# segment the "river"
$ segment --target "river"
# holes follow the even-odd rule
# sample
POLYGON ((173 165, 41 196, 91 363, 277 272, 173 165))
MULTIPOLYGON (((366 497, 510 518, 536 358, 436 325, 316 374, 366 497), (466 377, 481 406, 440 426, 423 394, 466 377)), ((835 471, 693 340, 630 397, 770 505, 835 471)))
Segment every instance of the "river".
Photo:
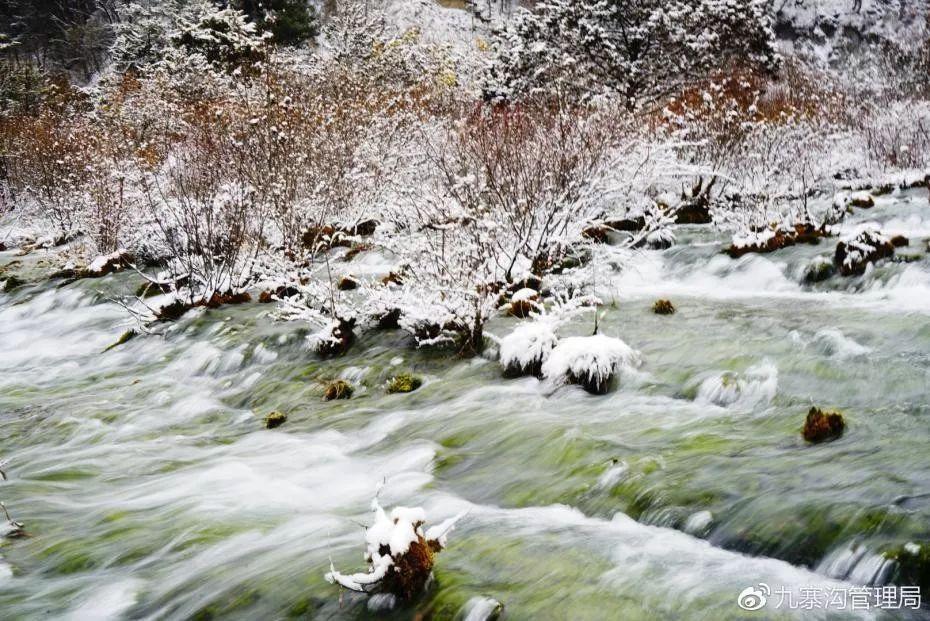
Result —
MULTIPOLYGON (((861 277, 803 284, 804 269, 816 255, 832 256, 833 241, 733 260, 720 253, 725 236, 705 226, 681 227, 672 249, 637 252, 601 293, 607 302, 601 330, 641 351, 645 365, 606 397, 592 396, 575 387, 551 388, 534 378, 504 380, 497 362, 414 350, 399 332, 368 333, 346 357, 321 362, 308 352, 304 325, 272 321, 269 306, 253 304, 191 314, 161 335, 143 336, 102 354, 132 322, 107 296, 136 285, 131 274, 67 284, 43 281, 0 295, 0 458, 10 458, 0 497, 30 535, 0 544, 0 615, 4 619, 357 619, 373 617, 364 597, 340 593, 322 578, 331 561, 341 570, 361 569, 369 504, 380 483, 382 505, 423 506, 432 524, 467 509, 436 564, 435 583, 420 603, 378 618, 412 618, 414 609, 438 619, 461 618, 484 597, 503 602, 506 619, 627 619, 828 618, 826 611, 768 607, 760 618, 737 607, 737 594, 761 582, 801 598, 807 589, 835 590, 888 581, 893 566, 882 553, 909 544, 930 545, 930 265, 927 254, 930 220, 926 190, 879 198, 876 208, 858 211, 842 227, 871 219, 910 237, 909 262, 887 262, 861 277), (841 440, 806 446, 799 430, 811 405, 841 410, 849 423, 841 440), (411 395, 387 395, 382 384, 399 368, 421 374, 426 384, 411 395), (322 381, 346 377, 361 387, 350 401, 322 402, 322 381), (266 431, 261 418, 273 409, 288 413, 286 425, 266 431), (672 299, 678 314, 655 316, 650 306, 657 297, 672 299)), ((830 617, 927 618, 926 611, 882 611, 832 612, 830 617)), ((22 274, 39 273, 41 256, 3 252, 0 265, 19 259, 22 274)), ((504 335, 517 320, 500 318, 489 329, 504 335)), ((578 321, 565 334, 590 332, 589 321, 578 321)))

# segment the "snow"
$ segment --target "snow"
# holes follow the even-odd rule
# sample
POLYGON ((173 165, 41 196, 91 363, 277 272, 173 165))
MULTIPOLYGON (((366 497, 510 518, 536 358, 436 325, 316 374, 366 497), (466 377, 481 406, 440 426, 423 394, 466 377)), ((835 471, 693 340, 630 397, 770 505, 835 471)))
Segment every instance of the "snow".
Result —
POLYGON ((601 334, 584 337, 571 337, 562 339, 552 351, 542 367, 543 376, 557 382, 567 380, 569 376, 590 378, 600 383, 607 380, 616 373, 625 368, 631 369, 641 365, 641 355, 621 340, 601 334))
POLYGON ((518 367, 524 370, 533 366, 539 362, 545 362, 558 343, 558 338, 555 333, 552 322, 539 320, 521 324, 501 340, 500 347, 500 362, 504 369, 518 367))
POLYGON ((511 302, 515 302, 532 301, 538 298, 539 293, 533 289, 529 288, 522 288, 515 292, 511 297, 511 302))
POLYGON ((843 263, 846 267, 851 267, 863 263, 879 246, 890 243, 890 238, 884 235, 876 223, 864 223, 858 227, 850 234, 843 237, 841 241, 846 244, 847 253, 843 263))
POLYGON ((124 249, 118 249, 112 253, 105 255, 99 256, 92 261, 88 266, 87 271, 93 274, 102 274, 107 265, 121 261, 128 256, 128 252, 124 249))
POLYGON ((744 231, 733 236, 732 241, 733 245, 738 248, 753 247, 763 247, 770 240, 776 237, 777 231, 772 228, 767 228, 761 231, 744 231))
POLYGON ((422 527, 426 520, 425 511, 421 508, 395 507, 388 515, 376 498, 372 502, 372 509, 374 513, 374 523, 367 529, 365 534, 366 546, 365 560, 370 564, 369 571, 352 574, 341 574, 330 562, 330 571, 325 574, 325 579, 332 584, 337 584, 354 591, 366 592, 380 582, 394 566, 396 561, 409 551, 411 544, 420 541, 439 543, 440 548, 444 547, 447 535, 464 513, 448 519, 436 526, 432 527, 424 534, 422 527))

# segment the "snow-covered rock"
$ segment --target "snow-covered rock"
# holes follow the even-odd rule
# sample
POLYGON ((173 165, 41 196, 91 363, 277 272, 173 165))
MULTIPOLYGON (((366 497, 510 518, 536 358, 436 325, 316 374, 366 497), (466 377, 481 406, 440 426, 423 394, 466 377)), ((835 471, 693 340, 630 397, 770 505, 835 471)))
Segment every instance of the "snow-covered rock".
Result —
POLYGON ((623 369, 632 369, 641 364, 640 354, 620 339, 598 334, 586 337, 572 337, 561 340, 552 351, 542 367, 542 375, 551 381, 578 384, 593 394, 606 394, 615 375, 623 369))
POLYGON ((539 376, 542 372, 542 366, 558 343, 558 339, 550 322, 540 321, 521 324, 512 332, 501 340, 500 347, 500 362, 503 367, 506 376, 533 375, 539 376))
POLYGON ((844 238, 838 243, 834 257, 834 262, 842 276, 860 275, 865 272, 869 264, 873 264, 881 259, 888 258, 894 255, 894 246, 890 238, 881 233, 877 226, 873 224, 866 224, 850 235, 844 238))

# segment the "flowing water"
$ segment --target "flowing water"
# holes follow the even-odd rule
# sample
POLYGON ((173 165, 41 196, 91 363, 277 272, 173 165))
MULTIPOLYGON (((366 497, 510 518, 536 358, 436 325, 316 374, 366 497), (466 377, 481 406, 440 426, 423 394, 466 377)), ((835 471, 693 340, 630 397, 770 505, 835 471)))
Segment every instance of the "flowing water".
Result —
MULTIPOLYGON (((793 592, 886 583, 896 572, 885 552, 930 541, 930 262, 926 250, 930 221, 926 192, 883 198, 845 226, 871 218, 910 235, 912 262, 882 264, 862 277, 803 285, 803 269, 815 256, 832 254, 833 242, 733 260, 720 254, 722 236, 703 226, 681 229, 676 247, 637 254, 608 290, 603 330, 641 351, 646 364, 608 396, 594 397, 572 386, 553 390, 535 379, 503 380, 497 363, 415 351, 399 332, 368 334, 346 357, 322 362, 307 352, 305 327, 271 320, 268 307, 256 304, 191 314, 162 336, 142 336, 103 354, 130 322, 105 296, 137 285, 130 274, 64 285, 41 281, 0 296, 0 457, 11 459, 0 498, 31 535, 0 544, 0 618, 159 619, 410 618, 430 610, 434 619, 460 618, 498 599, 509 619, 851 618, 854 613, 767 607, 763 614, 740 611, 736 595, 760 582, 793 592), (435 582, 420 602, 392 613, 373 613, 363 597, 340 593, 322 579, 331 561, 342 570, 361 569, 369 502, 382 481, 381 504, 423 506, 432 523, 468 509, 436 563, 435 582), (842 410, 849 424, 842 439, 815 447, 804 444, 799 431, 810 405, 842 410), (423 375, 426 385, 410 395, 386 395, 382 383, 399 368, 423 375), (362 386, 351 400, 324 404, 321 383, 339 376, 362 386), (670 318, 651 314, 651 304, 658 296, 671 298, 679 312, 670 318), (285 426, 265 431, 261 418, 272 409, 289 413, 285 426)), ((37 258, 0 255, 28 277, 37 258)), ((924 611, 870 612, 858 617, 925 618, 924 611)), ((498 320, 491 330, 504 335, 515 320, 498 320)), ((579 335, 591 330, 586 320, 567 329, 579 335)))

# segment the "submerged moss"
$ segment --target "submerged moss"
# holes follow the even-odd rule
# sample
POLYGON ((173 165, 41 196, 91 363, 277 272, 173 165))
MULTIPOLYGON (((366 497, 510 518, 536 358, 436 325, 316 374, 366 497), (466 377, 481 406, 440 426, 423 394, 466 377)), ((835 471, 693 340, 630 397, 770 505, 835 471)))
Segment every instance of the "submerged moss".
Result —
POLYGON ((403 393, 409 393, 414 391, 422 386, 422 380, 417 376, 407 373, 400 373, 389 380, 386 387, 388 394, 403 393))

